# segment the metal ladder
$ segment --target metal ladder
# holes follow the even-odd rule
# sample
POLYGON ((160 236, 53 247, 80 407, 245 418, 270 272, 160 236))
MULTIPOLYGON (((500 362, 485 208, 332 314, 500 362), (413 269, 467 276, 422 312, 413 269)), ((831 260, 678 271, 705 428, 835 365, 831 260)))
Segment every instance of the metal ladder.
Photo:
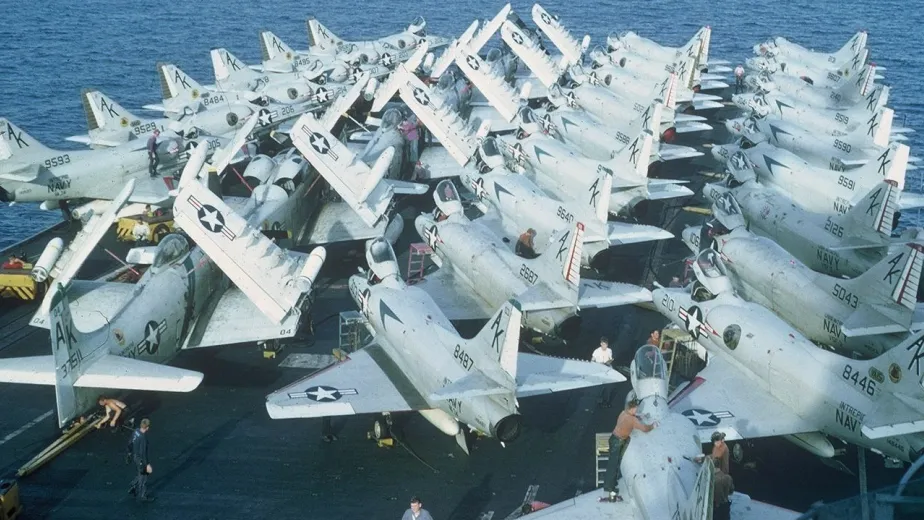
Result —
POLYGON ((427 260, 432 253, 432 248, 425 243, 412 243, 410 246, 407 271, 406 279, 406 283, 411 284, 417 283, 423 279, 425 269, 427 265, 427 260))
POLYGON ((365 345, 371 336, 365 325, 365 318, 357 311, 346 311, 339 314, 339 351, 346 353, 354 352, 365 345))
POLYGON ((596 470, 595 477, 596 487, 602 486, 605 478, 607 466, 609 458, 609 441, 610 433, 597 433, 595 436, 595 450, 596 470))

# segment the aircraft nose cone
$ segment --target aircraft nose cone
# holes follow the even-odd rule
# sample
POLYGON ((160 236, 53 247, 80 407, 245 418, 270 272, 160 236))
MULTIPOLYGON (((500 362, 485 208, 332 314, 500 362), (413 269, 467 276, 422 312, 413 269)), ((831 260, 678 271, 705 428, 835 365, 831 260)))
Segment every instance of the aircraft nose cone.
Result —
POLYGON ((681 233, 681 240, 695 253, 699 253, 699 239, 701 230, 701 226, 692 226, 684 229, 681 233))
POLYGON ((743 133, 745 118, 735 118, 726 120, 725 125, 726 128, 729 133, 735 136, 741 136, 743 133))
POLYGON ((711 154, 715 160, 721 163, 725 163, 732 154, 736 151, 738 147, 733 145, 714 145, 711 150, 711 154))
POLYGON ((415 218, 414 225, 416 230, 420 237, 426 240, 425 229, 431 226, 435 223, 432 217, 426 214, 422 214, 415 218))

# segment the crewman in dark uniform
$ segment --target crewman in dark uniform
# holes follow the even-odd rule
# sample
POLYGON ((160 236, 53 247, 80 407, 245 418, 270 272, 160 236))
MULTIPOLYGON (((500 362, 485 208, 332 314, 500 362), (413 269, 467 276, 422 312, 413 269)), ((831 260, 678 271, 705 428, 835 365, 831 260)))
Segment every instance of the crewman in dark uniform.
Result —
POLYGON ((157 140, 160 133, 158 129, 155 129, 147 142, 147 150, 149 158, 149 173, 152 178, 157 176, 157 167, 159 163, 159 159, 157 153, 157 140))
POLYGON ((140 427, 133 432, 130 442, 132 461, 136 469, 136 475, 131 484, 129 494, 136 496, 139 501, 145 502, 149 502, 153 501, 153 497, 148 496, 146 492, 146 487, 148 476, 153 472, 148 453, 148 444, 147 433, 150 427, 150 421, 147 417, 140 421, 140 427))

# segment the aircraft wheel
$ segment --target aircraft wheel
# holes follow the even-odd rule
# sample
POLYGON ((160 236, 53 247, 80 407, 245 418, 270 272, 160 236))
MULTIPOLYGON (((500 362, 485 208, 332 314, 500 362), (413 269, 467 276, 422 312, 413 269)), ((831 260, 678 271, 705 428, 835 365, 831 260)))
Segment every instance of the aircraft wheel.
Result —
POLYGON ((735 461, 735 462, 740 464, 744 460, 745 452, 742 443, 736 443, 732 446, 731 453, 732 457, 735 461))
POLYGON ((388 426, 385 422, 383 417, 383 419, 376 419, 373 424, 373 428, 372 432, 375 440, 380 440, 389 437, 389 430, 388 426))

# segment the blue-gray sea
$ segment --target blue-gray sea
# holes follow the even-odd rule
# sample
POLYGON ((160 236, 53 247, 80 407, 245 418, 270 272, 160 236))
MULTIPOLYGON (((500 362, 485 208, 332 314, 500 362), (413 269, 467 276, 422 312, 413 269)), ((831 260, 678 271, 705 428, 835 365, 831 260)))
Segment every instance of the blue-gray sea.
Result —
MULTIPOLYGON (((240 0, 181 2, 127 2, 108 0, 45 0, 41 2, 4 2, 0 27, 0 113, 50 147, 64 149, 80 148, 63 138, 87 132, 79 95, 82 88, 95 86, 130 110, 159 101, 160 90, 154 67, 157 61, 172 62, 205 85, 214 81, 208 50, 223 46, 248 63, 259 63, 258 30, 270 29, 297 49, 307 48, 306 17, 314 15, 336 34, 352 39, 378 36, 402 29, 416 14, 424 15, 433 34, 458 35, 474 18, 488 19, 504 4, 498 1, 474 0, 463 2, 397 0, 381 2, 339 0, 249 2, 240 0)), ((575 32, 590 34, 593 42, 602 42, 610 31, 633 30, 669 45, 684 44, 700 25, 712 25, 711 57, 738 61, 750 55, 752 43, 779 34, 813 48, 837 50, 858 29, 868 29, 872 60, 888 68, 884 82, 892 86, 890 105, 896 110, 898 121, 921 131, 923 110, 918 79, 924 64, 922 53, 913 51, 924 25, 924 6, 919 2, 807 1, 775 2, 654 0, 645 2, 620 2, 593 0, 549 0, 543 5, 575 32)), ((0 206, 0 249, 61 219, 59 211, 42 211, 33 204, 0 206)), ((921 191, 921 172, 910 172, 906 189, 921 191)), ((517 1, 512 6, 528 21, 531 3, 517 1)), ((922 154, 922 134, 911 135, 912 154, 922 154)), ((919 213, 903 215, 904 226, 921 224, 919 213)))

